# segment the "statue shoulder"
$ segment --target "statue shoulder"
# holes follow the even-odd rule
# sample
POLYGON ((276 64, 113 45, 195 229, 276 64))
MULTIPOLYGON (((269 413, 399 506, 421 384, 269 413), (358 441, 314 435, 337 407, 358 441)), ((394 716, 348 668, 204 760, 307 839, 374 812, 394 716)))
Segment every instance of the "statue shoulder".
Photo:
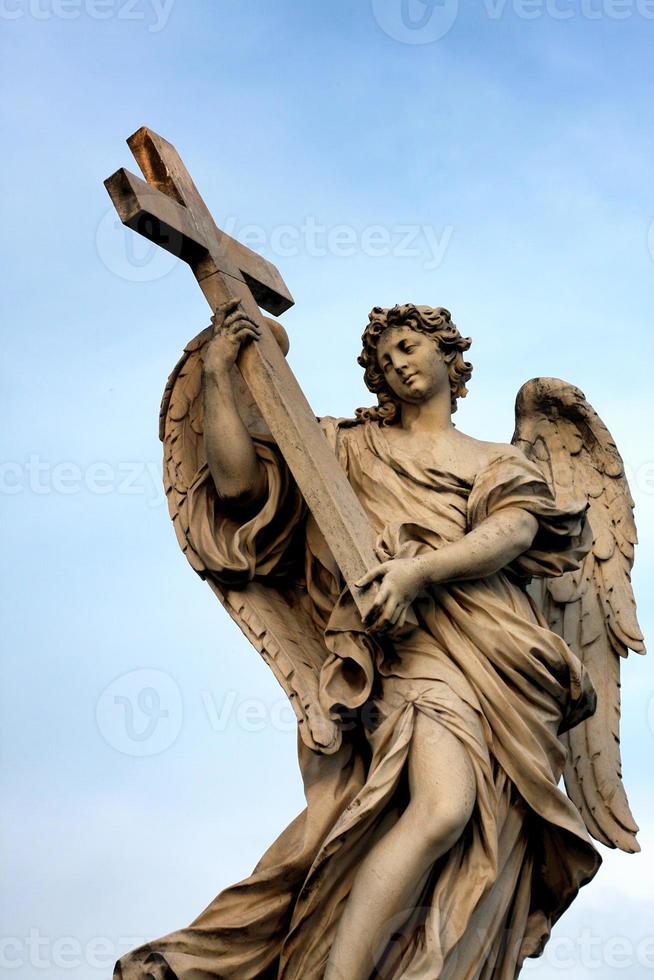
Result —
POLYGON ((460 441, 459 446, 462 451, 462 457, 466 459, 468 470, 475 474, 498 459, 514 459, 520 462, 526 462, 526 457, 522 451, 515 446, 509 443, 482 440, 459 432, 460 441))
POLYGON ((331 417, 333 416, 324 416, 317 419, 321 429, 331 446, 335 450, 345 434, 357 430, 362 426, 358 419, 331 417))
POLYGON ((519 448, 509 443, 501 442, 483 441, 481 444, 483 453, 487 458, 487 463, 491 463, 496 459, 501 458, 514 459, 518 461, 526 461, 527 457, 519 448))

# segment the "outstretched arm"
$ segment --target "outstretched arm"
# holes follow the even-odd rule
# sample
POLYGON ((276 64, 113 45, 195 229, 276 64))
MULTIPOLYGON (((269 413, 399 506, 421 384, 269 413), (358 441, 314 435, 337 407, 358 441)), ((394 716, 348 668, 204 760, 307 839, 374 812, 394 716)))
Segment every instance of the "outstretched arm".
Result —
POLYGON ((393 559, 378 566, 365 575, 356 585, 363 588, 375 581, 380 581, 378 592, 365 624, 371 631, 382 631, 402 626, 411 603, 422 590, 433 584, 482 578, 494 574, 530 548, 537 531, 538 521, 533 515, 518 507, 508 507, 489 517, 458 541, 418 557, 393 559))
POLYGON ((238 311, 238 301, 231 301, 218 309, 212 319, 214 334, 208 346, 203 365, 204 441, 208 465, 219 497, 227 507, 236 510, 248 509, 261 500, 265 493, 265 479, 262 467, 257 458, 253 442, 238 412, 231 379, 231 371, 243 343, 259 339, 259 327, 238 311))

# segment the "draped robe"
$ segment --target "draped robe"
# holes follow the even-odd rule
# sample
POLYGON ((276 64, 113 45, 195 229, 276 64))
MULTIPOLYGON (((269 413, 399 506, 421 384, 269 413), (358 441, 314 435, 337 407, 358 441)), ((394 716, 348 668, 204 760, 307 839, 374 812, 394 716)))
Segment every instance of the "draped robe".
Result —
POLYGON ((283 575, 291 553, 302 552, 308 599, 327 646, 320 681, 320 699, 324 710, 345 724, 342 749, 326 757, 299 745, 307 806, 269 849, 248 879, 222 892, 190 926, 138 949, 117 963, 116 979, 145 980, 153 964, 165 965, 180 980, 255 980, 319 980, 361 860, 399 816, 407 802, 406 765, 418 712, 436 720, 458 739, 470 760, 476 784, 475 808, 461 839, 431 868, 418 905, 407 918, 399 917, 394 938, 379 960, 379 976, 392 980, 506 980, 517 976, 525 957, 540 954, 555 922, 601 863, 577 810, 558 786, 566 755, 560 735, 594 711, 594 691, 584 668, 562 639, 550 631, 525 589, 530 576, 554 576, 577 567, 589 546, 584 502, 566 512, 559 509, 539 468, 510 446, 481 468, 472 483, 439 468, 435 457, 410 455, 385 437, 382 425, 323 419, 323 429, 371 521, 380 558, 408 557, 455 542, 490 516, 509 506, 522 508, 538 518, 538 531, 530 549, 501 571, 482 579, 433 586, 413 604, 419 626, 392 641, 375 641, 366 635, 325 541, 303 503, 276 447, 265 437, 254 439, 267 476, 267 496, 256 513, 240 523, 222 513, 207 466, 201 469, 189 493, 189 541, 215 579, 230 585, 283 575))

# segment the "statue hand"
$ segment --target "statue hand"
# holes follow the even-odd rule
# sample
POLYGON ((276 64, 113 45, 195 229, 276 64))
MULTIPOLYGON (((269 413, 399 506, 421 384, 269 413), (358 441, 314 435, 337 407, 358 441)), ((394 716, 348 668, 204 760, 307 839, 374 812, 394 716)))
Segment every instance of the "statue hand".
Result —
POLYGON ((204 356, 204 372, 211 374, 226 375, 236 361, 242 345, 250 340, 258 340, 260 336, 260 328, 241 311, 239 300, 233 299, 218 307, 212 317, 213 335, 207 346, 204 356))
POLYGON ((384 562, 372 569, 355 584, 358 588, 366 588, 376 581, 381 581, 373 604, 364 621, 364 627, 373 632, 386 632, 390 630, 401 629, 405 622, 407 614, 413 601, 426 584, 421 559, 415 558, 397 558, 384 562))

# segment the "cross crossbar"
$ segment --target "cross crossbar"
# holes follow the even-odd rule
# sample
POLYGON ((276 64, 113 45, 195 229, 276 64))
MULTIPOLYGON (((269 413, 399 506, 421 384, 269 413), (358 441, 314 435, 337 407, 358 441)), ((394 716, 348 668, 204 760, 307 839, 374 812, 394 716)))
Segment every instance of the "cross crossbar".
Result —
MULTIPOLYGON (((161 246, 191 265, 199 281, 209 278, 217 272, 242 280, 249 286, 258 305, 274 315, 280 315, 293 305, 293 299, 276 267, 259 255, 219 230, 174 147, 146 128, 142 128, 127 141, 147 181, 142 180, 122 168, 104 182, 122 222, 154 243, 161 246)), ((207 283, 210 292, 213 284, 207 283)))

